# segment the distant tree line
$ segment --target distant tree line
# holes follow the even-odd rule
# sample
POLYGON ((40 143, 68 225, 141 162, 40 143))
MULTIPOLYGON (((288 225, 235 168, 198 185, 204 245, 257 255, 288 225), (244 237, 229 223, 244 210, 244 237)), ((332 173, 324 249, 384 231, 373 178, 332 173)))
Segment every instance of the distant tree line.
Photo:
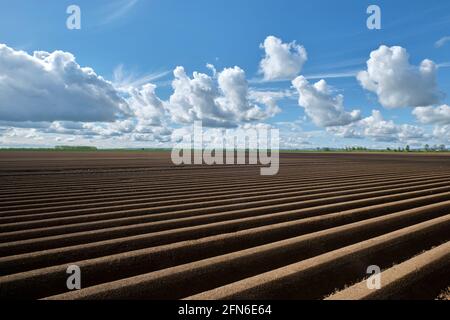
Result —
POLYGON ((63 146, 55 146, 55 150, 64 151, 96 151, 97 149, 97 147, 93 146, 67 146, 61 145, 63 146))
MULTIPOLYGON (((390 152, 446 152, 450 151, 444 144, 431 146, 427 144, 422 148, 413 149, 408 145, 402 147, 394 148, 388 147, 383 151, 390 152)), ((384 150, 371 149, 366 147, 360 146, 351 146, 342 148, 319 147, 315 149, 319 152, 331 152, 335 151, 356 152, 379 152, 384 150)))
POLYGON ((392 152, 413 152, 411 151, 418 152, 444 152, 448 151, 445 145, 444 144, 431 146, 427 144, 422 148, 412 150, 409 145, 405 145, 407 146, 404 148, 400 147, 395 149, 396 148, 390 149, 392 148, 388 148, 385 150, 392 152))
POLYGON ((424 151, 431 152, 443 152, 448 151, 445 145, 443 144, 439 145, 429 146, 427 143, 424 147, 424 151))

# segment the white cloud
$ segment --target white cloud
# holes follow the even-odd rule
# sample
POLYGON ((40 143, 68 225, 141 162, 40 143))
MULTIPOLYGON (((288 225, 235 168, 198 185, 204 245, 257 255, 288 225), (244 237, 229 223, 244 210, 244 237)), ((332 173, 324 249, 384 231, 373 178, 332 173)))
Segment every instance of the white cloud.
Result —
POLYGON ((197 120, 205 121, 205 126, 233 126, 232 122, 230 121, 231 115, 222 110, 216 102, 216 98, 220 95, 217 86, 212 78, 205 74, 194 72, 192 79, 187 75, 183 67, 177 67, 174 71, 174 78, 172 85, 174 91, 169 100, 167 108, 172 116, 172 120, 179 123, 191 123, 197 120))
POLYGON ((109 2, 105 8, 105 11, 102 18, 101 17, 99 25, 105 25, 113 22, 123 17, 137 4, 139 0, 117 0, 109 2))
POLYGON ((392 47, 381 46, 370 54, 370 58, 367 62, 367 71, 360 72, 357 77, 362 87, 377 94, 380 104, 388 108, 426 106, 438 103, 442 97, 442 93, 438 91, 436 80, 436 73, 437 67, 433 61, 426 59, 421 62, 420 66, 414 66, 409 63, 409 56, 407 52, 404 48, 397 46, 392 47))
POLYGON ((174 78, 172 85, 174 91, 166 105, 166 108, 170 113, 174 122, 183 123, 191 123, 197 120, 203 121, 203 125, 207 127, 235 127, 242 122, 254 121, 266 119, 272 116, 280 110, 274 108, 270 100, 264 109, 252 101, 249 96, 249 92, 248 83, 245 76, 245 72, 240 67, 227 68, 217 74, 217 79, 202 73, 194 72, 192 79, 187 75, 183 67, 177 67, 174 71, 174 78))
POLYGON ((371 116, 361 120, 361 124, 363 128, 363 136, 371 138, 377 141, 394 141, 398 140, 399 127, 391 120, 386 120, 382 117, 381 112, 377 110, 373 110, 371 116))
POLYGON ((440 141, 445 141, 446 143, 450 143, 450 125, 441 125, 443 126, 438 125, 437 127, 436 125, 433 131, 433 134, 436 139, 440 141))
POLYGON ((323 79, 342 78, 353 78, 358 75, 358 71, 345 71, 343 72, 322 73, 318 74, 305 75, 305 78, 309 80, 323 79))
POLYGON ((22 138, 28 140, 42 141, 44 139, 43 138, 36 129, 32 128, 31 129, 23 128, 10 128, 5 130, 4 137, 8 139, 13 138, 22 138))
POLYGON ((32 56, 22 51, 17 51, 3 44, 0 44, 0 120, 9 121, 52 121, 59 120, 88 122, 93 121, 112 121, 129 115, 130 111, 126 102, 119 94, 111 83, 99 76, 90 68, 83 68, 78 65, 73 55, 67 52, 57 51, 50 53, 42 51, 36 51, 32 56))
POLYGON ((338 137, 342 138, 351 139, 363 139, 364 137, 362 132, 361 127, 354 124, 344 126, 328 127, 326 130, 331 133, 338 137))
POLYGON ((265 80, 269 81, 274 80, 290 80, 296 77, 300 73, 303 66, 307 59, 307 53, 304 47, 296 44, 295 41, 290 43, 283 43, 282 40, 273 36, 268 36, 265 40, 263 44, 261 44, 261 48, 265 50, 265 56, 260 63, 260 71, 263 75, 265 80))
POLYGON ((282 122, 276 123, 275 127, 280 130, 280 147, 285 149, 311 148, 312 143, 308 140, 312 138, 311 132, 304 132, 301 127, 298 122, 282 122))
POLYGON ((441 142, 450 143, 450 106, 446 105, 442 105, 435 107, 431 106, 425 107, 418 107, 413 110, 413 113, 416 117, 419 122, 425 124, 430 124, 435 125, 433 129, 433 135, 436 140, 441 142))
POLYGON ((446 44, 448 42, 450 42, 450 36, 446 36, 439 39, 439 40, 435 42, 435 46, 436 48, 440 48, 446 44))
POLYGON ((130 142, 137 141, 163 141, 168 139, 172 133, 171 129, 163 125, 145 125, 147 124, 134 118, 108 123, 101 122, 93 123, 67 122, 52 122, 47 128, 41 129, 37 129, 40 133, 66 135, 79 138, 91 138, 96 140, 103 139, 118 139, 130 142))
MULTIPOLYGON (((170 146, 179 139, 184 129, 175 129, 170 127, 174 122, 183 125, 199 120, 212 132, 226 128, 236 129, 270 125, 259 122, 272 117, 281 111, 277 103, 283 99, 297 99, 298 103, 305 111, 305 119, 310 118, 317 126, 322 127, 337 137, 368 139, 381 142, 395 142, 413 144, 431 137, 420 127, 406 124, 398 125, 392 121, 384 119, 379 111, 374 110, 371 116, 361 119, 360 110, 347 111, 344 105, 344 96, 338 93, 323 80, 310 84, 306 77, 299 76, 292 81, 293 88, 282 90, 278 88, 250 88, 244 70, 236 66, 219 71, 211 64, 207 65, 211 75, 195 72, 189 77, 182 66, 174 69, 173 92, 167 101, 161 100, 156 93, 156 86, 150 82, 165 76, 167 72, 144 75, 126 73, 121 65, 115 69, 113 83, 105 80, 91 69, 79 66, 72 54, 60 51, 50 52, 36 52, 32 55, 0 45, 0 137, 3 145, 20 144, 42 145, 42 141, 57 143, 68 143, 116 147, 121 146, 170 146)), ((386 106, 414 105, 411 101, 427 101, 440 97, 435 84, 435 64, 427 59, 418 68, 409 64, 406 51, 399 47, 381 47, 376 51, 372 52, 367 71, 360 73, 358 78, 366 89, 376 92, 386 106)), ((261 70, 266 80, 292 79, 299 73, 306 58, 306 51, 295 43, 285 44, 275 37, 268 37, 263 46, 267 55, 261 63, 261 70)), ((450 106, 444 105, 439 107, 428 107, 416 106, 413 113, 423 124, 437 124, 434 131, 435 137, 450 140, 450 106)), ((290 125, 276 125, 282 133, 280 143, 283 148, 309 147, 311 136, 293 121, 290 125)), ((325 131, 319 131, 323 136, 329 139, 325 131)), ((336 76, 347 76, 351 74, 337 74, 336 76)))
POLYGON ((364 118, 359 121, 346 126, 327 128, 327 131, 341 138, 367 138, 379 142, 396 142, 409 143, 426 139, 429 137, 422 128, 407 124, 397 125, 391 120, 385 120, 379 110, 372 110, 372 115, 368 117, 364 118))
POLYGON ((159 126, 165 114, 163 103, 157 96, 155 92, 156 86, 152 84, 148 83, 139 88, 130 88, 129 90, 130 98, 128 98, 128 102, 130 107, 133 111, 138 121, 140 126, 159 126))
POLYGON ((299 94, 298 104, 305 109, 305 113, 309 116, 316 125, 321 127, 340 126, 347 125, 360 119, 360 110, 354 110, 350 112, 346 112, 344 108, 344 98, 342 94, 333 95, 331 89, 327 84, 325 80, 321 80, 312 85, 303 76, 299 76, 291 82, 299 94))
POLYGON ((270 118, 281 112, 281 108, 278 105, 278 101, 280 100, 289 98, 290 100, 296 94, 291 90, 273 91, 269 91, 250 89, 249 92, 249 99, 257 103, 265 105, 266 107, 267 118, 270 118))
POLYGON ((450 124, 450 106, 446 105, 440 105, 442 106, 434 107, 430 106, 426 107, 416 107, 413 111, 413 113, 416 117, 418 121, 424 124, 434 124, 443 125, 450 124))
POLYGON ((210 63, 207 63, 206 66, 210 71, 211 69, 212 74, 214 78, 217 76, 217 71, 214 65, 210 63))
MULTIPOLYGON (((278 129, 280 134, 279 139, 280 137, 279 145, 281 149, 292 148, 301 148, 310 147, 311 143, 307 140, 311 137, 308 133, 302 132, 300 128, 296 128, 296 130, 286 130, 285 125, 275 125, 264 123, 244 123, 235 128, 203 128, 203 136, 202 140, 205 147, 217 147, 222 146, 224 142, 223 137, 228 137, 243 136, 251 130, 262 132, 259 130, 265 130, 278 129)), ((192 135, 192 126, 185 126, 173 130, 171 137, 172 141, 183 146, 190 146, 189 142, 192 135), (183 137, 187 137, 187 139, 183 141, 183 137)), ((252 138, 251 133, 249 136, 253 145, 256 145, 258 142, 252 138)))
POLYGON ((124 66, 121 64, 114 69, 113 76, 113 83, 115 87, 125 90, 132 88, 140 87, 144 85, 154 81, 162 78, 170 74, 172 71, 163 71, 142 75, 137 75, 131 72, 131 73, 124 70, 124 66))
POLYGON ((450 62, 445 62, 438 64, 438 68, 446 68, 450 67, 450 62))
MULTIPOLYGON (((116 69, 116 76, 123 82, 113 84, 105 80, 91 69, 80 67, 72 54, 58 51, 52 53, 36 52, 32 55, 22 51, 17 51, 4 45, 0 45, 0 126, 3 132, 10 133, 7 137, 21 144, 27 139, 36 140, 42 136, 57 142, 55 135, 65 135, 72 138, 74 142, 87 143, 86 139, 94 139, 94 143, 104 144, 107 139, 118 139, 130 143, 138 141, 165 141, 170 140, 171 129, 167 126, 167 113, 164 108, 164 102, 158 98, 155 91, 156 86, 147 82, 150 76, 138 78, 132 76, 124 77, 122 68, 116 69)), ((60 141, 67 141, 68 137, 60 139, 60 141)))

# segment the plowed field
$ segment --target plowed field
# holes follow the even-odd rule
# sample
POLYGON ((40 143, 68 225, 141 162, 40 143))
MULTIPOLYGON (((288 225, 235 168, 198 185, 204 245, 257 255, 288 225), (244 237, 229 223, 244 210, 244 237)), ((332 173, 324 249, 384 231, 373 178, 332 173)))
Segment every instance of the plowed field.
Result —
POLYGON ((144 152, 0 152, 0 299, 325 299, 435 299, 450 286, 450 156, 443 154, 380 154, 282 153, 279 174, 274 176, 260 176, 259 166, 246 165, 200 166, 173 166, 168 153, 144 152), (68 265, 78 265, 81 271, 81 290, 69 291, 66 285, 68 265), (367 288, 367 268, 373 264, 381 268, 381 288, 377 290, 367 288))

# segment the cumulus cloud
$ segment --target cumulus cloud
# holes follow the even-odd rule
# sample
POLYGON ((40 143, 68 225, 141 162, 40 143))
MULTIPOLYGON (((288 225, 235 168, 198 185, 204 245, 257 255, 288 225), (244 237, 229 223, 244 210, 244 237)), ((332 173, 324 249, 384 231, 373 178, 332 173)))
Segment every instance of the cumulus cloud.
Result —
POLYGON ((307 53, 304 47, 295 43, 295 41, 290 43, 283 43, 281 39, 273 36, 268 36, 260 47, 265 50, 265 56, 260 63, 260 71, 263 75, 265 80, 269 81, 272 80, 283 80, 287 79, 290 80, 296 77, 300 73, 303 66, 307 59, 307 53))
POLYGON ((359 121, 346 126, 327 128, 327 131, 341 138, 367 138, 379 142, 399 142, 408 143, 423 140, 429 138, 423 129, 417 126, 406 124, 399 125, 390 120, 385 120, 379 110, 372 110, 371 116, 364 118, 359 121))
POLYGON ((367 70, 358 73, 357 78, 364 89, 376 93, 378 97, 380 104, 387 108, 428 106, 439 102, 443 95, 437 88, 436 77, 436 73, 437 67, 433 61, 427 59, 423 60, 419 66, 414 66, 409 63, 409 55, 404 48, 397 46, 390 47, 384 46, 379 46, 381 47, 370 54, 370 58, 367 62, 367 70))
POLYGON ((450 106, 446 105, 442 105, 434 107, 433 106, 423 107, 418 107, 413 110, 413 114, 416 116, 417 120, 421 123, 430 125, 434 125, 433 132, 433 136, 436 140, 441 141, 446 143, 450 142, 450 106))
MULTIPOLYGON (((33 128, 36 132, 53 135, 67 135, 81 139, 104 139, 117 138, 131 142, 136 141, 167 141, 171 135, 171 130, 165 120, 165 113, 163 103, 155 94, 155 86, 150 83, 139 88, 134 88, 130 89, 126 99, 134 116, 124 119, 119 119, 113 122, 90 122, 68 121, 38 122, 18 122, 0 121, 0 126, 12 128, 33 128)), ((26 131, 15 131, 19 134, 26 131)))
POLYGON ((138 141, 166 141, 172 132, 171 129, 163 125, 157 126, 144 126, 139 121, 134 118, 130 119, 120 120, 111 123, 103 122, 84 123, 78 122, 65 122, 57 121, 52 123, 46 128, 37 129, 38 132, 49 134, 67 135, 79 138, 92 139, 98 140, 101 139, 118 139, 129 142, 138 141))
POLYGON ((31 55, 21 51, 17 51, 4 45, 0 45, 0 126, 6 138, 22 143, 23 139, 36 140, 42 136, 56 142, 65 141, 70 137, 74 142, 85 143, 91 138, 96 143, 104 145, 106 140, 122 141, 126 143, 141 142, 160 142, 170 140, 171 130, 168 126, 168 117, 163 101, 156 96, 156 86, 148 82, 150 75, 139 78, 132 76, 125 77, 122 68, 116 69, 115 75, 119 82, 111 83, 95 73, 92 69, 79 66, 72 54, 60 51, 49 52, 35 52, 31 55), (66 135, 64 139, 54 135, 66 135))
POLYGON ((130 107, 139 122, 140 126, 160 126, 165 115, 163 101, 158 98, 155 91, 156 90, 156 86, 152 84, 148 83, 139 88, 133 88, 129 89, 130 96, 127 100, 130 107))
POLYGON ((265 105, 266 109, 267 117, 270 118, 282 111, 278 105, 279 100, 286 99, 291 99, 296 94, 291 90, 287 90, 273 91, 249 89, 249 99, 257 103, 265 105))
POLYGON ((363 129, 363 136, 371 138, 377 141, 394 141, 398 140, 399 127, 391 120, 385 120, 381 114, 381 112, 377 110, 373 110, 372 115, 368 117, 363 119, 360 124, 363 129))
POLYGON ((22 51, 17 51, 3 44, 0 44, 0 120, 9 121, 81 121, 85 122, 102 121, 106 122, 111 121, 129 116, 130 112, 127 102, 121 97, 112 84, 96 74, 92 69, 78 65, 73 54, 61 51, 56 51, 52 53, 37 51, 31 55, 22 51))
POLYGON ((279 122, 275 124, 275 128, 280 129, 280 147, 287 149, 310 148, 312 144, 309 139, 313 138, 312 132, 305 132, 300 125, 299 121, 294 122, 279 122))
POLYGON ((172 85, 174 91, 166 105, 166 109, 170 112, 173 121, 180 123, 191 123, 198 120, 203 121, 203 125, 209 127, 235 127, 242 122, 254 121, 266 119, 272 116, 280 110, 271 103, 267 103, 263 109, 250 99, 248 84, 243 70, 237 66, 232 68, 226 68, 217 75, 217 79, 202 73, 194 72, 192 79, 187 75, 183 67, 177 67, 174 71, 174 78, 172 85))
POLYGON ((363 133, 360 126, 359 126, 352 124, 351 125, 341 126, 332 127, 328 127, 326 130, 336 136, 341 138, 352 139, 362 139, 364 138, 363 133))
POLYGON ((327 84, 325 80, 321 80, 312 85, 303 76, 299 76, 291 82, 299 94, 298 104, 305 109, 305 113, 309 116, 316 125, 321 127, 340 126, 347 125, 360 119, 360 110, 354 110, 350 112, 346 112, 344 108, 344 97, 340 94, 334 96, 331 89, 327 84))
POLYGON ((433 132, 434 137, 438 140, 441 141, 449 142, 450 144, 450 125, 438 125, 434 127, 433 132))
POLYGON ((432 124, 443 125, 450 124, 450 106, 446 105, 440 105, 442 106, 434 107, 430 106, 426 107, 418 107, 413 110, 413 113, 416 117, 418 121, 424 124, 432 124))

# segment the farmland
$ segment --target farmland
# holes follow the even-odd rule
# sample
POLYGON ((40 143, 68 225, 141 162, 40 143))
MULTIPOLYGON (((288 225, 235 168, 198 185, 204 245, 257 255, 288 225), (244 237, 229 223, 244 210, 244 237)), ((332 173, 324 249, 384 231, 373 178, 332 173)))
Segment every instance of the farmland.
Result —
POLYGON ((0 152, 0 299, 307 299, 435 299, 450 287, 450 156, 445 154, 281 153, 279 174, 273 176, 260 176, 259 165, 173 166, 169 152, 46 152, 0 152), (66 286, 68 265, 80 266, 82 290, 69 291, 66 286), (381 290, 369 290, 366 285, 367 269, 371 264, 381 267, 381 290))

